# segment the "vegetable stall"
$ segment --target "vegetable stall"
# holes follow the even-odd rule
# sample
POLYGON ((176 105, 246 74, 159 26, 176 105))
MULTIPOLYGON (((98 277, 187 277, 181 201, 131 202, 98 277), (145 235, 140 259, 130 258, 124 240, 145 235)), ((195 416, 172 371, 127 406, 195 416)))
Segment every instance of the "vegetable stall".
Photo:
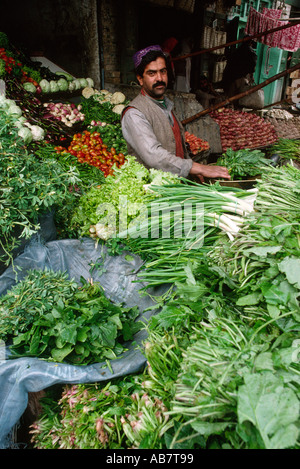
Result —
MULTIPOLYGON (((252 113, 237 112, 226 107, 212 113, 211 117, 219 123, 223 150, 215 160, 229 169, 235 184, 226 184, 222 181, 207 181, 203 184, 141 166, 127 151, 120 124, 120 115, 128 101, 121 91, 96 90, 92 78, 75 78, 67 73, 55 74, 19 52, 2 32, 0 38, 0 77, 5 83, 6 94, 0 97, 1 226, 0 339, 5 345, 5 358, 0 365, 0 374, 20 365, 32 388, 20 389, 17 414, 21 420, 29 397, 42 390, 41 410, 29 424, 27 447, 35 449, 299 449, 299 355, 300 305, 300 140, 279 135, 269 116, 265 118, 252 113), (63 256, 64 245, 71 249, 78 273, 84 264, 76 254, 91 250, 85 277, 73 278, 65 271, 44 268, 40 260, 25 270, 31 252, 47 252, 43 259, 63 256), (50 212, 57 232, 54 240, 43 239, 41 219, 50 212), (52 366, 46 386, 36 389, 33 377, 52 366), (135 288, 131 304, 125 304, 126 289, 135 288), (137 356, 140 364, 132 371, 129 362, 137 356), (110 291, 124 294, 122 298, 110 297, 110 291), (120 268, 119 258, 127 267, 124 275, 120 268), (61 370, 59 379, 53 370, 61 370), (8 278, 10 282, 5 289, 3 284, 8 278), (106 277, 106 287, 100 283, 106 277)), ((186 142, 192 156, 210 148, 200 137, 186 132, 186 142)), ((5 445, 6 434, 0 434, 0 445, 5 445)), ((0 395, 4 393, 5 380, 1 380, 0 395)), ((3 428, 11 431, 4 417, 3 428)), ((68 252, 65 256, 70 263, 73 256, 68 252)))

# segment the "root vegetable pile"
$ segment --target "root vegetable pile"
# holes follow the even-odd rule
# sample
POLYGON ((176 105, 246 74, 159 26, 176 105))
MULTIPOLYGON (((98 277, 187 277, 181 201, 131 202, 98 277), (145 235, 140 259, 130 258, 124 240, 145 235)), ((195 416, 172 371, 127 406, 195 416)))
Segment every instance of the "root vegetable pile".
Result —
POLYGON ((300 138, 300 117, 294 117, 290 119, 280 119, 273 117, 267 117, 266 120, 272 124, 270 125, 273 125, 276 132, 279 138, 288 139, 300 138))
POLYGON ((53 118, 62 122, 69 127, 71 127, 75 124, 84 121, 85 116, 81 112, 81 105, 76 106, 75 104, 71 103, 53 103, 44 103, 43 105, 46 109, 47 113, 44 116, 44 118, 53 118))
POLYGON ((224 152, 229 148, 236 150, 246 148, 256 148, 266 146, 274 143, 278 138, 273 125, 269 122, 260 117, 255 114, 224 108, 214 111, 209 115, 219 124, 220 130, 222 148, 224 152))
POLYGON ((185 134, 185 140, 189 145, 190 150, 193 155, 195 155, 201 152, 209 149, 209 143, 206 141, 199 138, 193 134, 190 133, 186 131, 185 134))

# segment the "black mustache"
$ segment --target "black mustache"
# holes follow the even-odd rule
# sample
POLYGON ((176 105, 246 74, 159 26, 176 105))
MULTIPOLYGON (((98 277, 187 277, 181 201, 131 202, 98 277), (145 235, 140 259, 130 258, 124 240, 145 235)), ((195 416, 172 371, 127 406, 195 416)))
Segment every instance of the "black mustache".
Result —
POLYGON ((158 82, 153 85, 153 88, 160 86, 165 86, 166 88, 166 83, 162 81, 160 82, 158 82))

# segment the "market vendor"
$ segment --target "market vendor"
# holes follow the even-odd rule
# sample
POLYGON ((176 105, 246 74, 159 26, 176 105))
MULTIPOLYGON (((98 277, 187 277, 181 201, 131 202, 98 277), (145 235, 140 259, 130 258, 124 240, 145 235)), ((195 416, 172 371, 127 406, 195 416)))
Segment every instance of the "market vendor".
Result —
POLYGON ((165 96, 168 83, 166 61, 161 47, 154 45, 138 51, 133 57, 136 74, 138 81, 141 86, 141 91, 137 97, 132 100, 124 110, 121 119, 123 135, 128 147, 128 153, 135 156, 139 162, 147 168, 153 168, 173 173, 183 177, 196 176, 203 182, 205 178, 220 178, 231 179, 225 167, 203 165, 195 162, 189 157, 184 138, 184 130, 180 122, 174 114, 172 101, 165 96))

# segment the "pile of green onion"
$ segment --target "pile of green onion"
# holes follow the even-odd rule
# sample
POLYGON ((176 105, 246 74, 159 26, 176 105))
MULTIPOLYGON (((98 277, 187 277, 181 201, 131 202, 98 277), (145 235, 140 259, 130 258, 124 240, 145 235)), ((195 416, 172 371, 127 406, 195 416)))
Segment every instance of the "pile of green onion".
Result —
POLYGON ((151 186, 157 197, 147 205, 143 220, 117 235, 117 238, 126 239, 126 243, 130 250, 146 260, 143 271, 138 274, 150 287, 166 283, 174 283, 186 277, 186 267, 189 262, 193 262, 202 257, 210 246, 224 233, 233 241, 243 224, 245 219, 253 210, 256 194, 256 189, 245 190, 217 185, 209 185, 184 180, 180 182, 167 184, 162 186, 151 186))

